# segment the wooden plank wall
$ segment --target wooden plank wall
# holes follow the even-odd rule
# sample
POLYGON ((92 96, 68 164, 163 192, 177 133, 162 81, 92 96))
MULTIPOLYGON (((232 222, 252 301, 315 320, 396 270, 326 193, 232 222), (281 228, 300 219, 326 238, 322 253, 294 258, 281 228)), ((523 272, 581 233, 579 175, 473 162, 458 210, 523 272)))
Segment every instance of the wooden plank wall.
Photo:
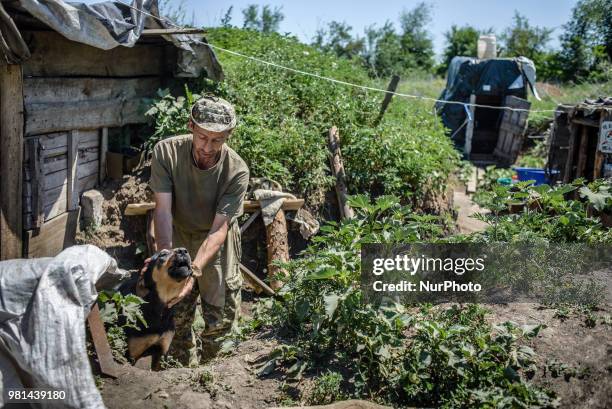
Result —
POLYGON ((23 116, 21 126, 24 131, 23 200, 22 216, 25 233, 25 255, 30 257, 54 255, 73 240, 80 198, 84 191, 93 188, 106 177, 105 159, 108 140, 108 129, 146 122, 145 112, 151 100, 171 76, 176 60, 176 52, 170 44, 163 41, 138 44, 131 48, 119 47, 112 50, 103 50, 73 42, 53 31, 21 31, 33 56, 23 64, 23 116))

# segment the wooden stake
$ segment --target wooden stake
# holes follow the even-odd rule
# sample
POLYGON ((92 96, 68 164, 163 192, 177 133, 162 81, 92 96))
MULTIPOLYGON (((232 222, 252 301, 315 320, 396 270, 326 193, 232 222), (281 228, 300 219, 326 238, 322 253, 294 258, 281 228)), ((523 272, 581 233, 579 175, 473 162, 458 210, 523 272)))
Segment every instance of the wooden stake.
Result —
POLYGON ((341 218, 354 218, 354 213, 347 202, 348 193, 347 195, 346 177, 341 154, 340 147, 339 133, 337 127, 333 126, 329 132, 329 148, 331 152, 330 162, 332 171, 336 179, 336 192, 341 214, 341 218))
POLYGON ((270 282, 270 287, 274 290, 278 290, 284 283, 274 278, 280 275, 288 276, 288 272, 284 269, 274 264, 275 261, 285 262, 289 262, 289 255, 288 236, 285 212, 280 208, 272 222, 266 228, 268 266, 268 270, 267 274, 270 282))
POLYGON ((393 76, 388 86, 387 91, 384 98, 382 103, 380 112, 375 122, 375 125, 378 125, 382 119, 393 97, 394 93, 397 89, 400 79, 399 75, 393 75, 393 76))

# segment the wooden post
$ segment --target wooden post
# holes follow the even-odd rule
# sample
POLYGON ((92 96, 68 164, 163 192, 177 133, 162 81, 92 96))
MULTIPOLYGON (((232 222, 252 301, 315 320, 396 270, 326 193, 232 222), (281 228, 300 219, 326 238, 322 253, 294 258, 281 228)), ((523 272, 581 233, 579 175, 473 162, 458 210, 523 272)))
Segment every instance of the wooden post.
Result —
POLYGON ((471 118, 468 118, 468 122, 465 135, 464 154, 468 160, 471 153, 473 136, 475 121, 475 108, 474 104, 476 103, 476 95, 471 93, 470 98, 470 104, 469 109, 471 118))
POLYGON ((583 125, 582 126, 581 139, 579 149, 577 167, 576 174, 576 178, 584 176, 587 160, 588 151, 587 153, 588 144, 588 127, 583 125))
POLYGON ((273 290, 277 290, 282 286, 282 282, 273 278, 279 274, 288 275, 286 270, 273 264, 274 261, 289 262, 288 234, 285 214, 281 207, 272 221, 266 228, 267 249, 268 263, 268 270, 267 274, 270 281, 270 286, 273 290))
POLYGON ((100 155, 99 156, 99 184, 103 183, 106 178, 106 156, 108 149, 108 128, 104 127, 106 128, 102 128, 101 132, 99 148, 100 155))
POLYGON ((375 125, 378 125, 382 119, 391 101, 399 83, 400 79, 399 75, 393 75, 391 80, 388 86, 387 91, 384 98, 382 103, 380 112, 375 122, 375 125))
POLYGON ((330 162, 332 171, 336 179, 336 192, 341 214, 341 218, 353 218, 354 214, 347 202, 347 197, 346 176, 341 155, 340 146, 339 133, 337 127, 333 126, 330 130, 328 136, 329 144, 329 148, 331 152, 330 162))
POLYGON ((576 123, 570 122, 570 136, 568 148, 568 153, 565 166, 563 179, 563 183, 570 183, 573 170, 576 142, 578 135, 579 127, 576 123))
POLYGON ((18 65, 0 65, 0 218, 0 260, 4 260, 22 257, 22 235, 23 225, 22 192, 24 113, 23 86, 22 66, 18 65))
POLYGON ((68 133, 68 139, 67 160, 68 167, 67 190, 67 208, 69 211, 77 208, 79 204, 78 183, 78 147, 79 135, 78 131, 75 130, 68 133))
POLYGON ((599 150, 599 138, 603 128, 604 121, 608 121, 612 120, 612 110, 601 109, 601 111, 597 139, 597 145, 595 159, 593 177, 594 180, 600 178, 602 174, 604 160, 605 156, 604 153, 599 150))

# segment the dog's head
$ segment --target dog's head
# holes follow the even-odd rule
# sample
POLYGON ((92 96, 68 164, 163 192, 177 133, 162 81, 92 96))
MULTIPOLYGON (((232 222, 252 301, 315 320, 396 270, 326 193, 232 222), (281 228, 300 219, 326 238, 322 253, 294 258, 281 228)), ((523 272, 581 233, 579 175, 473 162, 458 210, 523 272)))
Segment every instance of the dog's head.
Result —
POLYGON ((193 271, 189 254, 185 248, 177 248, 172 250, 164 249, 152 256, 144 276, 145 285, 148 288, 156 291, 159 298, 165 305, 172 299, 179 295, 185 284, 185 281, 193 275, 193 271))

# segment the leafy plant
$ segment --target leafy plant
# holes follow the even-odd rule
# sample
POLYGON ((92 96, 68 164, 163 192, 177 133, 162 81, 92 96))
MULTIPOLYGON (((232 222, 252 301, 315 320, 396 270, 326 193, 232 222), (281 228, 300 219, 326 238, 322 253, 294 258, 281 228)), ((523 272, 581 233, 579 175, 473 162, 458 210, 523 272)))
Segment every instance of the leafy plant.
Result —
POLYGON ((142 314, 141 305, 145 303, 143 299, 135 295, 131 294, 124 296, 118 292, 101 291, 98 297, 98 303, 100 307, 100 316, 107 329, 107 335, 114 357, 121 362, 126 362, 127 340, 123 329, 127 327, 138 329, 138 322, 142 323, 146 328, 147 324, 142 314))
POLYGON ((155 130, 154 134, 145 141, 145 149, 152 150, 155 144, 159 141, 167 137, 187 133, 188 131, 187 126, 190 114, 190 109, 194 102, 200 98, 200 94, 193 94, 185 84, 185 96, 181 96, 177 98, 171 95, 169 89, 158 90, 158 99, 152 102, 152 106, 144 115, 149 117, 154 124, 155 130))
POLYGON ((275 349, 259 367, 260 377, 282 369, 286 377, 298 377, 317 368, 319 362, 326 362, 326 366, 344 368, 343 376, 329 375, 318 382, 317 398, 328 402, 331 384, 344 395, 363 397, 394 405, 450 407, 496 407, 514 401, 516 405, 549 407, 555 404, 554 396, 525 382, 523 377, 534 371, 534 352, 519 341, 537 336, 540 325, 520 327, 509 322, 495 327, 485 321, 486 310, 476 305, 436 309, 424 304, 420 308, 384 303, 379 309, 366 301, 358 284, 360 275, 360 244, 371 242, 404 243, 432 240, 441 233, 440 219, 432 216, 419 216, 399 204, 396 197, 380 197, 372 202, 365 195, 350 198, 350 204, 356 210, 357 218, 325 225, 302 257, 285 265, 292 277, 279 293, 280 300, 266 300, 254 318, 265 328, 276 329, 286 343, 275 349))
POLYGON ((328 371, 316 378, 312 389, 310 392, 308 399, 308 403, 314 405, 321 405, 330 404, 336 401, 343 399, 343 396, 341 386, 343 379, 342 375, 339 372, 328 371))

